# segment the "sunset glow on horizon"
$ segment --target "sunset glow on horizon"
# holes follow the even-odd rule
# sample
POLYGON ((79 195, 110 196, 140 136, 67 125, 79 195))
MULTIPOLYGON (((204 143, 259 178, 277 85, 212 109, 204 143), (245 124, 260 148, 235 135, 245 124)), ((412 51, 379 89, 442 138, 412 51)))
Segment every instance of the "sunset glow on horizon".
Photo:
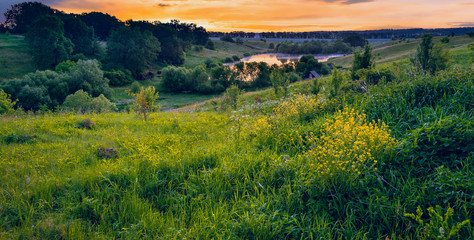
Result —
MULTIPOLYGON (((307 31, 369 30, 378 29, 429 28, 474 27, 474 1, 462 0, 400 0, 396 1, 382 0, 295 0, 291 1, 283 0, 234 0, 230 1, 220 0, 139 0, 135 1, 119 0, 43 0, 42 2, 52 7, 66 12, 79 13, 94 11, 98 11, 110 14, 123 21, 130 19, 167 22, 172 19, 177 19, 183 22, 192 22, 204 27, 210 31, 238 31, 255 32, 278 31, 292 31, 296 32, 307 31)), ((2 13, 12 5, 23 1, 13 0, 8 0, 0 5, 2 13)))

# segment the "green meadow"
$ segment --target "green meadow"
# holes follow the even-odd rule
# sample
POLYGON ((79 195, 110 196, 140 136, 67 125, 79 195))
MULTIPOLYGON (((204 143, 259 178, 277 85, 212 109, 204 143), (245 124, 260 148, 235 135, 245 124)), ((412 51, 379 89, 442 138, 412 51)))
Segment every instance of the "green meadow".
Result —
MULTIPOLYGON (((348 72, 342 72, 343 79, 338 94, 333 94, 334 84, 330 76, 319 79, 319 92, 315 95, 313 81, 301 81, 290 85, 287 95, 279 97, 272 89, 244 93, 238 98, 236 109, 230 109, 225 96, 177 94, 160 94, 159 102, 163 109, 178 108, 173 111, 152 112, 146 121, 134 112, 82 113, 58 111, 25 112, 20 110, 0 116, 0 239, 474 239, 473 223, 474 201, 474 93, 473 52, 466 46, 473 41, 465 37, 455 37, 450 40, 450 67, 433 75, 426 74, 413 67, 408 58, 419 43, 415 40, 385 43, 374 50, 377 62, 376 69, 387 69, 391 76, 373 84, 351 81, 348 72), (203 103, 181 107, 196 102, 203 103)), ((266 46, 265 42, 245 43, 230 52, 224 50, 228 43, 216 41, 216 51, 187 52, 187 57, 204 60, 210 57, 222 58, 221 51, 236 55, 253 50, 262 52, 266 46)), ((126 87, 113 89, 116 100, 126 99, 126 87)), ((353 61, 347 56, 332 61, 342 66, 353 61)), ((157 85, 157 78, 140 83, 144 86, 157 85)))

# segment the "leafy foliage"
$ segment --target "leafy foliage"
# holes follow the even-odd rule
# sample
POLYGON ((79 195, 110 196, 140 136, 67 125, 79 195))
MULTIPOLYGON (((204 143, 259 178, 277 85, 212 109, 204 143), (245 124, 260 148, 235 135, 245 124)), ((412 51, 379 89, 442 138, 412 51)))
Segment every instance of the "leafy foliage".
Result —
POLYGON ((143 32, 137 29, 133 29, 122 27, 113 32, 107 42, 107 54, 108 62, 116 66, 117 66, 129 69, 134 74, 139 74, 154 61, 156 60, 161 49, 160 43, 157 38, 152 35, 152 33, 147 31, 143 32))
POLYGON ((433 74, 440 70, 446 69, 448 62, 449 57, 447 51, 443 49, 443 46, 438 44, 434 44, 432 40, 432 35, 424 35, 415 55, 415 57, 411 59, 414 64, 422 70, 433 74))
POLYGON ((116 106, 106 98, 102 94, 95 98, 93 98, 86 92, 79 90, 73 94, 67 96, 62 106, 64 109, 69 110, 77 111, 82 113, 91 111, 96 112, 107 112, 112 110, 116 106))
POLYGON ((159 107, 155 105, 155 101, 157 100, 159 96, 154 87, 150 87, 144 88, 142 87, 140 91, 137 93, 131 93, 131 95, 135 97, 134 105, 134 109, 137 113, 142 114, 143 114, 144 120, 147 121, 147 114, 154 111, 159 108, 159 107))
POLYGON ((41 69, 52 69, 61 62, 68 60, 73 50, 73 44, 70 39, 66 38, 64 35, 64 24, 59 17, 49 15, 45 15, 40 17, 32 24, 30 29, 27 33, 27 39, 30 45, 30 51, 37 66, 41 69))
POLYGON ((12 101, 9 94, 5 93, 4 91, 0 89, 0 114, 5 114, 12 113, 13 111, 13 107, 16 103, 16 101, 12 101))

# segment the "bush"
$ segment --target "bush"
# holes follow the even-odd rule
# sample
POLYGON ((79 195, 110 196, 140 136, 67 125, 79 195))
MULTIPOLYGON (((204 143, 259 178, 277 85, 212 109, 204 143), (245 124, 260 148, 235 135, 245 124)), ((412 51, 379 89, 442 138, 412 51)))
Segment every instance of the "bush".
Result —
POLYGON ((206 43, 205 46, 205 48, 212 50, 215 50, 215 46, 213 41, 209 39, 206 43))
POLYGON ((18 135, 16 134, 12 133, 2 137, 3 142, 7 144, 17 144, 30 143, 34 143, 36 140, 37 136, 33 134, 24 134, 18 135))
POLYGON ((93 120, 87 119, 83 119, 85 120, 78 121, 76 125, 77 127, 77 128, 90 130, 94 128, 95 128, 95 122, 91 121, 93 120))
POLYGON ((331 119, 323 124, 320 137, 310 139, 311 148, 308 152, 307 157, 307 174, 306 179, 310 185, 323 188, 335 185, 340 187, 350 185, 362 174, 367 174, 373 171, 377 171, 377 162, 383 160, 385 155, 395 147, 395 140, 391 137, 387 126, 382 122, 366 122, 366 116, 358 111, 346 109, 338 113, 331 119))
POLYGON ((131 93, 135 94, 139 92, 141 87, 140 83, 138 81, 134 81, 131 85, 130 90, 131 93))
POLYGON ((67 97, 62 106, 64 109, 82 112, 83 113, 88 111, 103 112, 107 112, 113 109, 116 106, 108 100, 103 94, 99 95, 99 97, 93 98, 86 92, 80 90, 75 93, 68 96, 67 97))
POLYGON ((162 80, 161 85, 163 90, 171 92, 176 92, 186 90, 188 90, 188 75, 189 71, 186 68, 170 66, 165 68, 162 71, 162 80))
POLYGON ((407 148, 410 149, 407 157, 414 160, 419 167, 433 169, 436 167, 443 165, 449 167, 454 167, 459 166, 460 160, 469 156, 474 148, 474 121, 460 118, 445 118, 431 123, 427 123, 411 132, 408 137, 408 143, 407 148))
POLYGON ((133 82, 133 79, 131 75, 131 72, 127 70, 124 71, 120 70, 113 70, 111 71, 105 71, 104 73, 104 77, 108 79, 111 86, 122 86, 127 85, 133 82))
POLYGON ((224 59, 224 63, 232 63, 234 61, 233 58, 229 57, 227 57, 224 59))
POLYGON ((220 40, 233 43, 235 42, 233 38, 229 35, 222 35, 224 36, 220 37, 220 40))
POLYGON ((118 151, 115 149, 107 147, 98 147, 96 153, 97 157, 101 158, 102 159, 116 159, 120 156, 118 156, 118 151))
POLYGON ((239 100, 239 96, 243 93, 242 92, 236 85, 233 85, 226 89, 226 94, 225 92, 224 98, 222 102, 222 109, 227 109, 227 107, 231 107, 231 109, 236 110, 237 110, 239 100))
POLYGON ((13 107, 16 103, 16 101, 12 101, 10 98, 10 95, 6 93, 1 89, 0 90, 0 114, 6 114, 14 112, 13 107))
POLYGON ((240 59, 241 58, 235 55, 233 56, 232 57, 233 61, 239 61, 240 59))

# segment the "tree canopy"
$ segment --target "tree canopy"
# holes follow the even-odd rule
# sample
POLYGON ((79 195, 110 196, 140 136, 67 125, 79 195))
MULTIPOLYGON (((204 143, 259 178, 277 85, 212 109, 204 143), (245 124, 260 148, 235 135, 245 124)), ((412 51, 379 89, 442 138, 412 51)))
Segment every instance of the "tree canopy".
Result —
POLYGON ((142 32, 138 29, 133 29, 125 27, 121 27, 113 32, 107 42, 107 50, 108 62, 114 65, 128 69, 135 74, 139 74, 148 66, 157 59, 158 55, 161 50, 161 46, 158 40, 151 32, 147 31, 142 32))
POLYGON ((35 63, 39 69, 51 69, 61 62, 68 60, 73 50, 73 42, 64 36, 64 23, 59 17, 50 15, 43 15, 37 19, 32 25, 26 36, 26 38, 30 45, 30 50, 35 63))

